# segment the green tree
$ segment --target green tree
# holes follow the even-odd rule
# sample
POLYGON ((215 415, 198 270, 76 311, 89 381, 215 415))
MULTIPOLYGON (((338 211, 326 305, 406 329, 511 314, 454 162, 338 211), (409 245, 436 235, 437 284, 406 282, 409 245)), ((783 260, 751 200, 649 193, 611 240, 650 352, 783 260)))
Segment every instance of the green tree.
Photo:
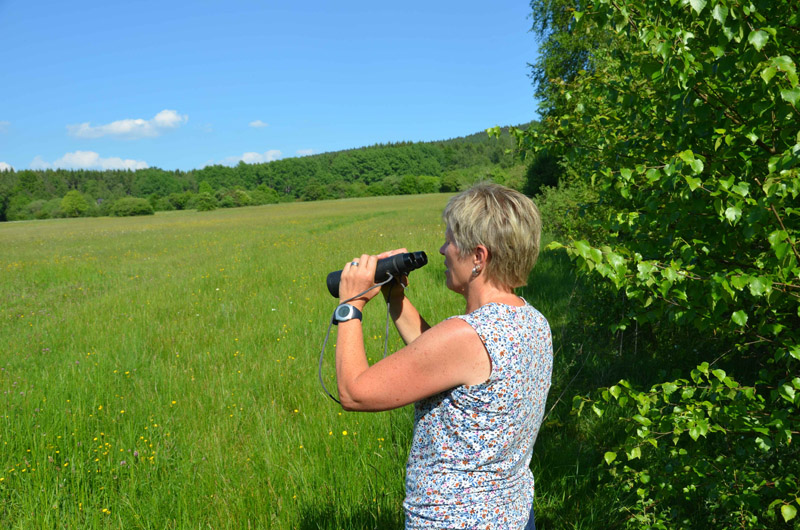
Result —
POLYGON ((561 242, 586 272, 604 280, 625 295, 628 306, 618 328, 661 321, 693 330, 707 345, 693 366, 648 388, 638 388, 625 381, 577 402, 578 411, 588 403, 598 415, 617 416, 625 434, 620 442, 609 438, 604 451, 607 484, 630 495, 622 499, 629 526, 637 528, 784 528, 800 507, 800 453, 795 437, 800 431, 800 215, 796 206, 800 190, 800 87, 795 59, 800 56, 800 12, 791 0, 690 0, 667 2, 656 0, 598 0, 567 14, 560 40, 594 35, 595 50, 577 62, 562 62, 565 74, 548 78, 542 127, 516 132, 523 149, 557 152, 570 174, 595 188, 609 208, 596 239, 561 242))
POLYGON ((195 206, 198 211, 210 211, 215 210, 218 206, 218 202, 216 198, 213 194, 206 192, 201 192, 197 194, 194 200, 195 206))
POLYGON ((61 202, 61 209, 65 216, 70 217, 78 217, 86 213, 89 208, 89 205, 83 195, 78 190, 70 190, 63 198, 61 202))
POLYGON ((302 197, 304 201, 312 201, 321 200, 329 198, 328 190, 322 185, 318 183, 314 182, 309 184, 305 188, 302 197))
POLYGON ((239 207, 244 206, 248 206, 253 204, 253 200, 250 194, 245 191, 240 189, 235 189, 231 195, 234 201, 235 205, 239 207))
POLYGON ((188 191, 183 193, 172 193, 167 197, 172 206, 176 210, 183 210, 186 206, 190 198, 188 191))
POLYGON ((400 194, 406 195, 415 194, 419 193, 418 186, 418 181, 416 176, 412 175, 406 175, 400 178, 398 188, 400 194))
POLYGON ((214 190, 213 189, 207 180, 202 180, 204 181, 201 181, 199 186, 198 193, 207 193, 212 195, 214 194, 214 190))
POLYGON ((434 176, 428 176, 425 175, 417 177, 417 186, 419 193, 427 194, 432 193, 439 193, 441 186, 441 178, 434 176))
POLYGON ((525 182, 523 190, 525 194, 531 196, 539 194, 543 187, 557 187, 562 171, 557 157, 545 152, 541 152, 533 157, 527 168, 525 178, 525 182))
POLYGON ((279 203, 280 197, 277 191, 261 183, 251 194, 254 204, 262 205, 263 204, 270 204, 279 203))

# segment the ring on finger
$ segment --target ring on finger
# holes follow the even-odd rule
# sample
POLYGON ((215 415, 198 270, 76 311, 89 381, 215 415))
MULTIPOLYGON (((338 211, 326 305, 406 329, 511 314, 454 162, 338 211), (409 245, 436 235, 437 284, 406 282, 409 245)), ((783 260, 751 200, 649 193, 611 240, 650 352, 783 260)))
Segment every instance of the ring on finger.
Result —
POLYGON ((359 264, 359 262, 357 261, 353 261, 349 264, 352 266, 358 266, 359 264))

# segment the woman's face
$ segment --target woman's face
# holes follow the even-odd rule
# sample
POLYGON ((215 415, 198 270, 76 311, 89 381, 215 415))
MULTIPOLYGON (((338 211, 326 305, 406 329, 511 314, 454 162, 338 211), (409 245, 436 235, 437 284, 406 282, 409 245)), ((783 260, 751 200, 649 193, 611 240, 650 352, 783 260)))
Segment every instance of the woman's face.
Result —
POLYGON ((472 262, 469 256, 463 258, 459 256, 459 251, 453 240, 452 235, 448 227, 445 234, 445 241, 439 250, 440 254, 444 256, 444 261, 446 269, 446 284, 449 289, 462 294, 472 275, 472 262))

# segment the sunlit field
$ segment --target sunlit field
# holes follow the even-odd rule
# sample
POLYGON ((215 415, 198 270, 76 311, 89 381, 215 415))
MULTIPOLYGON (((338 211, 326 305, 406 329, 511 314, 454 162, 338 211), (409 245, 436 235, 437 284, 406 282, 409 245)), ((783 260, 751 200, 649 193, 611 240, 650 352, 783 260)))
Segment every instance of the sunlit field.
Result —
MULTIPOLYGON (((402 528, 403 471, 411 434, 411 408, 380 414, 346 413, 323 393, 316 376, 320 348, 336 301, 325 289, 325 276, 357 255, 400 247, 428 252, 429 265, 411 274, 409 295, 431 323, 463 310, 463 300, 444 288, 442 259, 437 252, 443 237, 441 213, 449 195, 428 195, 285 204, 205 212, 167 212, 148 217, 59 220, 0 224, 0 528, 402 528)), ((385 307, 379 297, 365 310, 368 357, 376 362, 383 354, 385 307)), ((525 296, 555 322, 561 291, 530 288, 525 296)), ((336 389, 333 375, 334 331, 326 353, 324 377, 328 389, 336 389)), ((389 348, 402 344, 392 328, 389 348)), ((548 271, 546 255, 539 266, 548 271)))

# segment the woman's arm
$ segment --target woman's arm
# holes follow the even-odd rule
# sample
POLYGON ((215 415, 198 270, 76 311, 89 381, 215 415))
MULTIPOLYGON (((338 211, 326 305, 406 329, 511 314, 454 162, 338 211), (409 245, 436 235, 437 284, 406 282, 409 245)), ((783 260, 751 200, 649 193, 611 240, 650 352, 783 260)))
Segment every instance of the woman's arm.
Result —
MULTIPOLYGON (((346 410, 374 411, 394 409, 464 384, 476 384, 485 381, 491 373, 491 364, 487 351, 475 331, 465 322, 459 319, 447 320, 419 334, 416 339, 399 351, 371 366, 367 362, 364 346, 361 320, 355 319, 339 323, 336 350, 336 366, 339 399, 346 410)), ((340 295, 344 300, 363 291, 373 284, 377 257, 365 255, 360 258, 358 266, 345 265, 340 284, 340 295)), ((349 302, 361 311, 368 301, 377 293, 373 291, 349 302)), ((418 312, 414 311, 406 317, 413 323, 418 312)))
POLYGON ((378 411, 398 408, 461 385, 482 383, 487 380, 491 372, 491 363, 487 351, 475 331, 465 322, 459 319, 446 320, 422 334, 409 345, 371 366, 367 362, 364 348, 361 321, 355 319, 339 324, 336 350, 336 367, 339 398, 345 410, 378 411))
POLYGON ((390 315, 401 337, 406 345, 416 340, 419 336, 431 327, 420 314, 409 299, 405 296, 403 288, 398 285, 394 284, 391 290, 391 295, 386 298, 390 308, 390 315))
MULTIPOLYGON (((381 289, 390 309, 390 315, 401 337, 406 345, 410 344, 424 332, 431 328, 411 302, 405 295, 405 288, 408 284, 408 277, 404 276, 396 281, 386 285, 381 289)), ((379 260, 398 254, 407 253, 407 249, 403 248, 382 253, 376 256, 379 260)))

